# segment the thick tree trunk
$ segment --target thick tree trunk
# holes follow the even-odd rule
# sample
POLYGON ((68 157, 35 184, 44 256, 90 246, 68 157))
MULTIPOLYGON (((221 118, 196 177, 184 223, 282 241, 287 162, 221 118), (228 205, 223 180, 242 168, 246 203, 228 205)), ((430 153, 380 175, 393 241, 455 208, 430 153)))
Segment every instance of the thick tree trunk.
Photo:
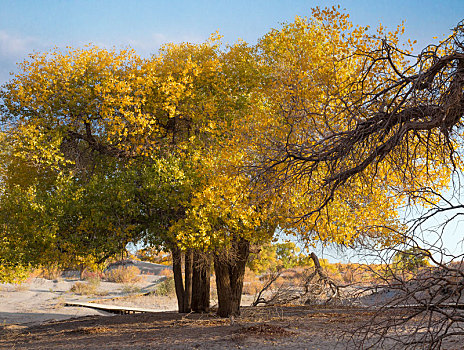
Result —
POLYGON ((178 303, 178 311, 181 313, 187 313, 192 311, 199 312, 209 312, 210 300, 210 285, 211 263, 211 259, 207 254, 189 249, 184 254, 179 247, 174 247, 172 250, 174 279, 176 295, 178 303), (182 269, 182 259, 184 263, 184 269, 182 269))
POLYGON ((210 302, 210 285, 211 263, 211 257, 206 253, 194 251, 193 260, 193 268, 192 291, 192 311, 199 312, 209 312, 210 302))
POLYGON ((246 264, 249 254, 249 249, 250 245, 248 241, 242 238, 235 238, 229 252, 215 254, 214 265, 216 275, 216 279, 218 299, 218 309, 217 314, 221 317, 239 316, 240 312, 240 305, 246 264))
POLYGON ((184 312, 184 303, 185 293, 182 274, 182 252, 178 247, 174 247, 171 251, 172 251, 173 265, 173 271, 175 286, 176 295, 178 303, 178 310, 180 313, 184 312))
POLYGON ((184 298, 184 307, 183 312, 187 313, 191 312, 192 292, 193 265, 193 251, 189 248, 185 253, 185 263, 184 274, 185 282, 184 287, 185 285, 184 298))

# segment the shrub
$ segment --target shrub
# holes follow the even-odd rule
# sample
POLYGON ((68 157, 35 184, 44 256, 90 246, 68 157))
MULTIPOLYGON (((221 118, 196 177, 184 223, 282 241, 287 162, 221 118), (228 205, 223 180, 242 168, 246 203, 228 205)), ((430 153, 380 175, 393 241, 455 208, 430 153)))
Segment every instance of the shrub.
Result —
POLYGON ((0 283, 20 283, 27 279, 30 271, 28 267, 24 266, 20 266, 8 265, 1 261, 0 266, 0 283))
POLYGON ((83 295, 93 295, 97 293, 97 289, 98 285, 90 283, 81 282, 77 282, 70 287, 70 291, 76 294, 83 295))
POLYGON ((121 266, 111 270, 106 273, 106 278, 109 282, 124 283, 135 283, 140 281, 140 270, 135 266, 121 266))
POLYGON ((169 277, 157 285, 155 290, 155 294, 159 296, 173 296, 175 292, 175 288, 174 279, 173 277, 169 277))
POLYGON ((403 251, 399 251, 394 255, 393 261, 394 269, 398 271, 416 272, 422 267, 430 266, 430 262, 429 262, 431 254, 430 252, 424 249, 417 247, 412 247, 403 251))
POLYGON ((173 277, 173 271, 171 269, 167 269, 167 268, 161 271, 159 275, 167 277, 167 278, 172 277, 173 277))
POLYGON ((249 282, 244 282, 242 293, 243 294, 254 295, 260 291, 263 287, 263 283, 262 283, 258 281, 253 281, 249 282))
POLYGON ((242 294, 246 294, 253 295, 260 291, 263 286, 263 284, 252 270, 248 268, 246 268, 245 273, 242 294))
POLYGON ((103 276, 101 272, 96 272, 86 269, 82 272, 82 279, 85 280, 89 281, 94 280, 101 280, 103 276))
POLYGON ((95 285, 97 288, 100 284, 101 280, 99 277, 89 277, 87 278, 86 279, 87 283, 91 285, 95 285))
POLYGON ((55 265, 51 265, 43 268, 42 273, 42 277, 49 280, 56 280, 61 277, 62 273, 62 271, 59 266, 55 265))
POLYGON ((122 292, 126 294, 136 294, 141 293, 141 288, 132 284, 123 284, 123 286, 121 289, 122 292))

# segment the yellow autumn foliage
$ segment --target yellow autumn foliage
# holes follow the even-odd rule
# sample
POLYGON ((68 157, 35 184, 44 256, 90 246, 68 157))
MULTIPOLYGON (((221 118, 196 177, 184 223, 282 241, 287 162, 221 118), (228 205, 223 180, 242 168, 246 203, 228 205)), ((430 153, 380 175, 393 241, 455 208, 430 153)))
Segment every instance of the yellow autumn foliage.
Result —
MULTIPOLYGON (((450 169, 437 159, 433 168, 424 169, 422 158, 418 156, 405 182, 403 173, 384 164, 346 182, 323 211, 315 211, 325 196, 321 186, 324 182, 325 163, 308 178, 304 162, 287 169, 285 162, 277 163, 270 174, 256 172, 256 167, 284 147, 322 147, 319 141, 331 130, 344 131, 355 122, 346 113, 344 97, 360 98, 363 90, 382 86, 393 72, 390 65, 375 65, 369 75, 360 80, 367 51, 373 55, 385 40, 396 45, 404 28, 389 33, 381 25, 373 36, 369 28, 352 26, 348 15, 335 10, 315 8, 310 18, 296 17, 294 21, 269 32, 254 47, 242 41, 224 47, 217 33, 204 43, 167 44, 149 59, 140 59, 133 50, 107 50, 92 46, 33 55, 20 65, 21 70, 4 88, 0 96, 13 124, 9 130, 18 144, 15 154, 31 163, 50 166, 62 173, 61 177, 73 176, 73 166, 78 163, 67 148, 83 144, 96 152, 131 162, 154 161, 169 155, 179 160, 178 173, 188 168, 193 180, 187 196, 179 196, 183 213, 169 222, 171 239, 182 246, 211 250, 226 246, 238 236, 253 242, 269 241, 277 227, 301 236, 309 242, 316 240, 351 245, 362 239, 377 240, 384 245, 397 240, 404 228, 398 220, 398 210, 406 200, 397 193, 416 189, 434 179, 444 188, 449 181, 450 169)), ((399 53, 391 53, 397 67, 402 68, 408 64, 399 53)), ((76 229, 87 232, 92 229, 84 222, 76 229)), ((124 231, 111 226, 116 237, 124 236, 124 231)), ((399 150, 390 157, 407 157, 399 150)), ((418 148, 417 153, 424 156, 428 150, 418 148)))

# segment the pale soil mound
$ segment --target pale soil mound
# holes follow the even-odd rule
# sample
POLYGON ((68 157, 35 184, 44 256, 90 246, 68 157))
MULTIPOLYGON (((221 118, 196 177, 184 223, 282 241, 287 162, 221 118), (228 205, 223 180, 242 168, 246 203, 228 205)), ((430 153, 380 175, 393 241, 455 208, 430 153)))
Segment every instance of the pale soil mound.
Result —
MULTIPOLYGON (((69 301, 82 302, 89 302, 97 300, 101 303, 106 303, 114 305, 138 307, 156 309, 160 311, 175 310, 177 305, 168 298, 151 296, 143 298, 125 291, 125 286, 121 284, 103 281, 98 284, 96 295, 81 295, 71 292, 72 286, 76 283, 87 283, 81 281, 69 279, 48 280, 41 278, 34 278, 21 285, 4 284, 0 286, 0 325, 22 324, 31 325, 49 321, 55 321, 90 315, 112 315, 105 312, 88 308, 74 307, 64 307, 65 303, 69 301)), ((140 294, 152 291, 161 277, 149 275, 142 275, 140 282, 129 286, 140 294)))

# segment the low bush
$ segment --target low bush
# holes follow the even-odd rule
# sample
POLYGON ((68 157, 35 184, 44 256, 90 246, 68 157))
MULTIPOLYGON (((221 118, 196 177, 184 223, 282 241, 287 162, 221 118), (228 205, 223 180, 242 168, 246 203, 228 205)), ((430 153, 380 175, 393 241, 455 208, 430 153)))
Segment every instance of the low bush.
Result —
POLYGON ((41 276, 46 279, 51 280, 56 280, 60 278, 63 272, 59 266, 55 265, 49 265, 51 266, 46 266, 42 268, 41 276))
POLYGON ((86 280, 88 284, 94 285, 98 287, 100 285, 101 279, 102 278, 96 277, 87 277, 86 280))
POLYGON ((135 283, 140 281, 140 270, 135 266, 122 266, 112 269, 105 274, 106 278, 109 282, 122 283, 135 283))
POLYGON ((100 272, 97 272, 86 269, 81 274, 83 280, 91 281, 92 280, 101 280, 103 276, 104 275, 100 272))
POLYGON ((173 277, 173 271, 171 269, 167 269, 167 268, 161 271, 159 275, 167 277, 167 278, 172 277, 173 277))
POLYGON ((263 283, 262 283, 258 281, 253 281, 249 282, 244 282, 243 287, 242 294, 254 295, 258 293, 263 287, 263 283))
POLYGON ((155 295, 160 296, 173 296, 175 293, 175 286, 173 277, 169 277, 157 285, 155 291, 155 295))
POLYGON ((122 292, 126 294, 137 294, 141 293, 141 288, 135 285, 131 284, 123 284, 123 286, 121 289, 122 292))
POLYGON ((75 282, 70 289, 70 291, 76 294, 83 295, 92 295, 97 294, 97 291, 98 285, 90 283, 80 282, 75 282))
POLYGON ((0 283, 21 283, 27 279, 30 275, 30 269, 26 266, 16 266, 9 264, 5 264, 1 263, 0 266, 0 283))

